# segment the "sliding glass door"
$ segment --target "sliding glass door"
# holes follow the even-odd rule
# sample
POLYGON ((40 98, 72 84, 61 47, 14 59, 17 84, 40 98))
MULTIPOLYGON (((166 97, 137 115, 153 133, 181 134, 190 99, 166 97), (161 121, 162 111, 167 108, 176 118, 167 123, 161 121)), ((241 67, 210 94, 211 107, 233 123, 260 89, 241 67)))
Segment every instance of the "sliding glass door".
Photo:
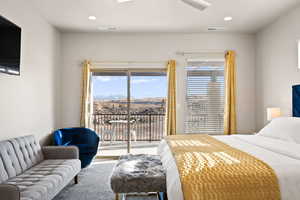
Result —
POLYGON ((136 138, 131 138, 136 142, 132 142, 131 147, 131 153, 135 154, 144 153, 152 154, 156 154, 156 148, 159 143, 164 135, 165 112, 165 108, 167 91, 167 86, 166 73, 163 71, 146 71, 134 71, 130 73, 130 87, 131 91, 130 106, 130 115, 134 122, 131 126, 130 130, 136 138))
POLYGON ((114 156, 123 154, 128 151, 127 147, 128 135, 128 125, 127 121, 129 117, 129 103, 128 94, 130 90, 128 87, 129 77, 127 71, 102 71, 100 72, 93 72, 92 78, 93 106, 93 126, 92 128, 98 133, 101 138, 101 142, 100 147, 101 151, 99 153, 103 152, 107 152, 105 156, 114 156))
POLYGON ((119 156, 128 153, 156 153, 156 147, 158 143, 164 135, 164 121, 165 107, 167 88, 166 73, 162 70, 120 70, 108 71, 104 70, 93 72, 92 82, 93 84, 93 95, 94 99, 93 106, 93 128, 101 137, 101 142, 99 156, 119 156))

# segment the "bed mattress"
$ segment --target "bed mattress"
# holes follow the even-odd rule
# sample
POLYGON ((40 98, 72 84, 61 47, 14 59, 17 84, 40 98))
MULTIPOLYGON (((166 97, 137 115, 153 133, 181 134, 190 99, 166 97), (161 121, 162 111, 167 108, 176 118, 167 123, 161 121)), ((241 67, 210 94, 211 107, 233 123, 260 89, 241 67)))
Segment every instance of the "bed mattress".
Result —
MULTIPOLYGON (((276 139, 255 135, 234 135, 232 136, 214 136, 214 138, 233 147, 243 151, 263 161, 271 167, 275 172, 278 179, 282 200, 294 200, 299 198, 300 194, 300 144, 288 142, 276 139)), ((174 200, 184 200, 180 179, 177 167, 171 151, 166 141, 163 140, 159 146, 158 152, 161 157, 162 161, 167 173, 167 188, 168 198, 174 200)))

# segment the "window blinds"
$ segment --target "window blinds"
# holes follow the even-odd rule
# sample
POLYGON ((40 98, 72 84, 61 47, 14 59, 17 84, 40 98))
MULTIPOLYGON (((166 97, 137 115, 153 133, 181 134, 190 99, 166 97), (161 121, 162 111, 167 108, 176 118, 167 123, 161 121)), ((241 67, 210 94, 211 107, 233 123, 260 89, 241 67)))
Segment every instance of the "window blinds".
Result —
POLYGON ((186 68, 187 72, 187 88, 186 92, 187 110, 187 116, 185 122, 185 132, 188 133, 217 134, 223 133, 224 102, 224 61, 216 61, 202 62, 196 61, 198 62, 189 62, 186 68))

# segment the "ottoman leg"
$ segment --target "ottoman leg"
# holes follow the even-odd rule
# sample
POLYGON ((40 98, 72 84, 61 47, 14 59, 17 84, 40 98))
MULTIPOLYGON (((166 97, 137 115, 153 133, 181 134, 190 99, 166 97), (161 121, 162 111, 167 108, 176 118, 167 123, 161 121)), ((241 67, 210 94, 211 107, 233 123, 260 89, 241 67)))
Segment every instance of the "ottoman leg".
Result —
POLYGON ((119 193, 116 193, 115 196, 115 200, 119 200, 119 193))
POLYGON ((158 199, 161 200, 168 200, 167 195, 167 193, 165 192, 158 192, 157 195, 158 195, 158 199))
POLYGON ((168 200, 167 193, 168 192, 164 192, 163 194, 164 200, 168 200))
POLYGON ((75 185, 76 184, 78 184, 78 176, 77 174, 74 178, 75 185))

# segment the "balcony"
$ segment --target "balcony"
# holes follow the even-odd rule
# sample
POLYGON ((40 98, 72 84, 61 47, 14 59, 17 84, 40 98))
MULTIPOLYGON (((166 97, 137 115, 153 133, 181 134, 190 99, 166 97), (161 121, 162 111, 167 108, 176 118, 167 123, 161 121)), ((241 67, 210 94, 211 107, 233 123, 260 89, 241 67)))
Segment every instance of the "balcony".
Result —
MULTIPOLYGON (((130 125, 131 139, 134 139, 136 141, 159 141, 163 138, 164 134, 165 114, 131 114, 130 125), (132 137, 133 132, 136 138, 132 137)), ((102 141, 128 141, 127 126, 127 114, 93 114, 93 128, 101 137, 102 141)))
MULTIPOLYGON (((94 114, 92 120, 93 124, 93 128, 101 137, 101 143, 98 155, 101 156, 112 156, 121 155, 127 153, 128 129, 127 125, 128 121, 127 118, 127 114, 94 114)), ((131 153, 137 154, 142 153, 149 153, 156 154, 156 148, 160 140, 162 140, 164 136, 165 118, 165 114, 150 114, 131 114, 130 121, 130 127, 131 153)))

